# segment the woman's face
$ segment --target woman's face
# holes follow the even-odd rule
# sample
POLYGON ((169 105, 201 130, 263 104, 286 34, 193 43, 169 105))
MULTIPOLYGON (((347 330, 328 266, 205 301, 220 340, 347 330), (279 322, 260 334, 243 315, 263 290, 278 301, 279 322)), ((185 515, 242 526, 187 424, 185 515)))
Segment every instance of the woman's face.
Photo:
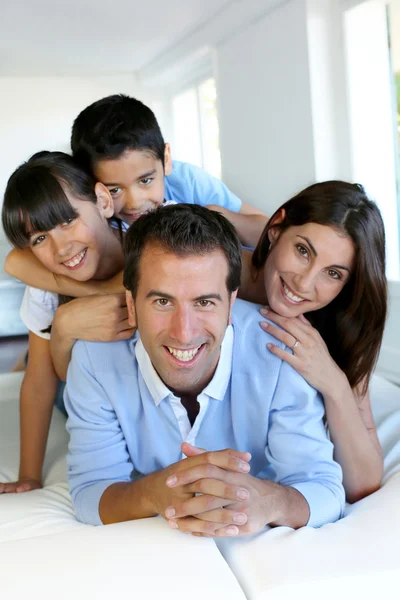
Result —
POLYGON ((98 198, 97 204, 88 201, 78 200, 65 190, 70 203, 77 212, 79 216, 71 221, 58 225, 50 231, 35 232, 31 235, 29 246, 40 262, 52 272, 59 275, 64 275, 79 281, 86 281, 95 278, 101 278, 108 275, 102 273, 108 262, 107 252, 115 237, 111 230, 107 221, 109 211, 106 200, 102 197, 98 198))
POLYGON ((308 223, 304 225, 290 227, 285 231, 280 233, 278 228, 272 228, 269 232, 271 248, 264 267, 264 282, 269 306, 277 313, 286 317, 294 317, 304 313, 320 309, 330 303, 340 292, 350 277, 355 255, 354 247, 350 238, 340 233, 335 228, 314 223, 308 223))

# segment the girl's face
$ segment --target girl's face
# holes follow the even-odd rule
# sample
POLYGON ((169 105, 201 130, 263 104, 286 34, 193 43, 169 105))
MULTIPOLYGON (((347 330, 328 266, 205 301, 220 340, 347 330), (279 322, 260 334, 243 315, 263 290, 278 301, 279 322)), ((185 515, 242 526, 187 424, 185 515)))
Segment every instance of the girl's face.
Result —
POLYGON ((94 278, 99 279, 109 276, 110 264, 110 259, 115 257, 115 243, 119 244, 108 223, 107 218, 111 217, 113 213, 112 201, 108 193, 101 184, 97 184, 95 189, 97 197, 97 204, 87 201, 77 199, 73 197, 68 189, 64 190, 69 201, 78 214, 78 217, 68 222, 58 225, 50 231, 36 232, 31 233, 29 246, 40 262, 52 272, 59 275, 64 275, 79 281, 86 281, 94 278))
POLYGON ((293 226, 281 233, 278 228, 272 228, 269 232, 271 248, 264 267, 264 283, 269 305, 274 312, 286 317, 295 317, 301 314, 320 309, 330 303, 340 292, 350 277, 355 255, 354 247, 350 238, 340 233, 335 228, 314 223, 308 223, 301 226, 293 226))

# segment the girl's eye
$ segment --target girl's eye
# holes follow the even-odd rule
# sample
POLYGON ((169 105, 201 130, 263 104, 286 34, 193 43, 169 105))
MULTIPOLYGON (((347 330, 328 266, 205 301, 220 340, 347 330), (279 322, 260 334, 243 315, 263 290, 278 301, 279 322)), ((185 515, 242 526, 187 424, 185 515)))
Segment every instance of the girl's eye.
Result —
POLYGON ((110 194, 112 195, 116 195, 121 192, 121 188, 120 187, 117 187, 109 189, 110 194))
POLYGON ((40 235, 32 242, 32 246, 34 246, 39 244, 47 237, 44 235, 40 235))
POLYGON ((140 183, 144 185, 149 185, 153 179, 149 177, 147 178, 142 179, 141 178, 140 183))
POLYGON ((296 248, 298 252, 301 256, 307 257, 308 255, 308 250, 304 245, 300 244, 296 244, 296 248))
POLYGON ((63 221, 62 226, 66 226, 72 223, 75 219, 75 217, 70 217, 72 218, 66 219, 68 220, 64 222, 63 221))
POLYGON ((333 269, 329 269, 328 272, 329 277, 330 277, 333 279, 341 280, 342 278, 342 277, 341 273, 333 269))

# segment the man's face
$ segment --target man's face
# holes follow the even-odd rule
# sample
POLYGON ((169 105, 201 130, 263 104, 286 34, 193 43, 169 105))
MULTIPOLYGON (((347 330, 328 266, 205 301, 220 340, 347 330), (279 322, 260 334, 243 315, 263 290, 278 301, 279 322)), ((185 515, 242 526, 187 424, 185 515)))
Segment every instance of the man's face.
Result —
POLYGON ((127 292, 128 309, 131 319, 136 321, 143 344, 157 372, 167 387, 179 396, 189 394, 198 395, 211 380, 219 360, 220 349, 230 317, 231 308, 236 292, 230 296, 226 286, 228 264, 225 256, 220 249, 206 254, 180 257, 155 244, 148 244, 144 249, 140 262, 140 275, 136 299, 132 300, 131 293, 127 292))

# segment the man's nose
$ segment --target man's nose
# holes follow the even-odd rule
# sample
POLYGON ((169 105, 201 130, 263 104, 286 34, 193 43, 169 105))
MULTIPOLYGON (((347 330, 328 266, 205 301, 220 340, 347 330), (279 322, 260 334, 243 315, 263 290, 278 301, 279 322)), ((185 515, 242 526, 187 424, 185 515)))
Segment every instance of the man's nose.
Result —
POLYGON ((184 347, 185 345, 189 347, 198 334, 198 330, 196 322, 196 317, 189 308, 178 308, 175 309, 171 322, 170 336, 178 342, 180 346, 184 347))

